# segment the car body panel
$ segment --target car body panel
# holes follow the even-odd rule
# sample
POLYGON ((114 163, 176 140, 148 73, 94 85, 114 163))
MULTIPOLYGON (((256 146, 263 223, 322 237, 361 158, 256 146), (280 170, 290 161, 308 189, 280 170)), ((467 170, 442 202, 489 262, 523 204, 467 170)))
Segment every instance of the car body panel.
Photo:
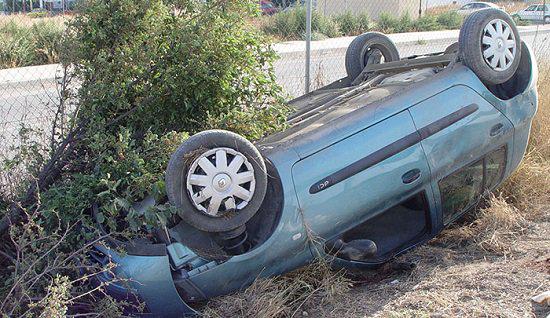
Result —
MULTIPOLYGON (((154 313, 164 315, 174 312, 192 314, 185 302, 194 302, 240 290, 251 284, 255 279, 284 273, 306 264, 323 254, 323 241, 312 240, 311 234, 329 240, 359 223, 371 219, 393 205, 417 193, 425 193, 431 227, 429 233, 393 254, 399 254, 431 238, 442 230, 442 206, 437 181, 455 170, 476 160, 506 143, 508 160, 504 177, 509 176, 518 166, 526 149, 532 120, 537 108, 536 82, 538 74, 532 50, 524 45, 523 57, 531 67, 524 79, 524 87, 513 97, 505 100, 498 97, 478 79, 472 71, 458 62, 430 78, 418 83, 383 88, 395 92, 364 104, 366 99, 352 98, 325 110, 316 117, 290 127, 288 131, 273 135, 257 144, 258 149, 277 172, 282 188, 283 203, 278 222, 270 236, 262 243, 246 253, 204 265, 173 278, 167 255, 142 256, 130 255, 121 256, 111 250, 106 251, 118 265, 117 272, 133 280, 132 286, 147 303, 148 308, 154 313), (388 149, 397 150, 370 162, 329 187, 316 190, 314 186, 324 183, 325 178, 348 168, 388 149), (410 184, 403 184, 403 175, 414 169, 421 170, 418 179, 410 184), (493 137, 489 135, 493 127, 502 123, 502 134, 493 137), (463 114, 443 126, 438 126, 440 121, 454 114, 463 114), (437 126, 441 130, 422 130, 437 126)), ((370 263, 335 259, 337 265, 353 267, 367 267, 370 263)), ((340 94, 343 90, 336 89, 333 94, 340 94)))
MULTIPOLYGON (((420 129, 429 125, 438 119, 457 114, 464 110, 470 110, 463 119, 420 141, 427 157, 432 177, 432 185, 437 206, 441 206, 441 195, 438 182, 451 173, 465 166, 506 143, 512 150, 514 129, 511 122, 499 111, 469 87, 457 85, 409 109, 416 125, 420 129)), ((437 224, 439 228, 443 227, 442 213, 438 213, 439 217, 437 224)))
POLYGON ((175 287, 172 277, 169 260, 167 255, 160 256, 128 255, 130 254, 123 255, 112 249, 98 245, 96 248, 110 257, 111 261, 117 264, 114 272, 121 280, 128 279, 127 285, 120 283, 105 282, 107 286, 107 292, 112 291, 111 294, 120 295, 127 287, 129 290, 127 294, 136 293, 141 300, 145 302, 148 310, 153 313, 162 313, 162 317, 181 317, 182 315, 193 315, 197 312, 187 305, 182 299, 175 287))
POLYGON ((293 176, 301 210, 304 214, 304 219, 315 234, 325 239, 329 239, 350 228, 355 224, 360 223, 400 201, 405 197, 421 189, 426 190, 431 196, 431 189, 429 184, 430 174, 425 155, 419 144, 414 145, 334 185, 328 185, 323 190, 312 194, 310 188, 320 180, 387 146, 394 144, 406 136, 417 132, 409 112, 404 111, 374 125, 296 163, 293 168, 293 176), (402 176, 413 169, 420 169, 421 177, 409 184, 403 184, 402 176), (384 138, 378 137, 384 134, 384 138))

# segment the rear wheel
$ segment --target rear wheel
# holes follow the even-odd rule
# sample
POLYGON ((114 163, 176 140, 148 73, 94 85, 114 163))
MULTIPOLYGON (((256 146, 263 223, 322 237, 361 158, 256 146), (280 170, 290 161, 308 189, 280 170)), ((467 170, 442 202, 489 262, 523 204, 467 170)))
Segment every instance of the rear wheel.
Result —
POLYGON ((547 24, 549 24, 550 22, 550 16, 546 16, 544 19, 544 23, 547 24))
POLYGON ((348 75, 352 80, 358 77, 365 67, 370 64, 377 64, 399 60, 399 53, 396 46, 388 37, 381 33, 375 32, 368 32, 356 37, 349 46, 346 53, 345 62, 346 70, 348 75))
POLYGON ((460 32, 459 43, 459 50, 460 60, 468 67, 486 84, 492 85, 504 83, 514 75, 519 65, 521 57, 521 45, 518 31, 514 23, 509 15, 502 11, 497 9, 486 9, 475 12, 467 17, 460 32))

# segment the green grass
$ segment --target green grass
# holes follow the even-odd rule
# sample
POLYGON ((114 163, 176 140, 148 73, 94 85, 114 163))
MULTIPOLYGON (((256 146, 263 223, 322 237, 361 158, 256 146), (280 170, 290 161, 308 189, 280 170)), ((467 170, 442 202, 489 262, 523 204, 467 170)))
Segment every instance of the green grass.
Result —
MULTIPOLYGON (((397 17, 389 13, 382 13, 377 21, 371 21, 366 13, 356 14, 349 12, 343 14, 332 16, 325 16, 315 11, 313 12, 312 29, 316 39, 321 39, 342 36, 349 36, 358 35, 370 31, 377 31, 385 33, 393 33, 458 29, 462 24, 463 18, 455 12, 451 11, 434 14, 429 14, 417 19, 413 19, 410 15, 407 14, 397 17)), ((304 8, 299 7, 295 9, 280 13, 270 17, 263 17, 259 28, 265 33, 281 40, 303 40, 305 32, 306 22, 305 15, 306 13, 304 8)))
POLYGON ((0 23, 0 69, 18 67, 56 63, 59 61, 59 47, 64 29, 64 26, 56 21, 52 21, 43 19, 35 19, 38 21, 31 23, 20 23, 15 19, 11 19, 0 23))

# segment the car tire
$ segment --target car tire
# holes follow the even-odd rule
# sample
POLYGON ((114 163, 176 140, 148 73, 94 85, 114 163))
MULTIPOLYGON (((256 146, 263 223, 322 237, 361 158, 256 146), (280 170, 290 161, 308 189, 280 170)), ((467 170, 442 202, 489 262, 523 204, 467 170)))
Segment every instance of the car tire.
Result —
POLYGON ((396 61, 400 59, 398 50, 394 43, 388 37, 381 33, 375 32, 368 32, 356 37, 349 46, 346 52, 345 61, 345 65, 348 77, 353 80, 359 76, 367 64, 377 64, 381 63, 381 57, 383 57, 385 62, 396 61))
POLYGON ((231 231, 242 226, 254 216, 259 209, 264 199, 267 187, 267 176, 265 163, 262 156, 253 144, 241 136, 232 132, 220 130, 210 130, 196 134, 184 142, 175 152, 170 159, 165 176, 167 194, 170 201, 177 209, 179 215, 184 221, 198 229, 206 232, 215 233, 231 231))
POLYGON ((546 16, 545 18, 544 16, 544 24, 550 24, 550 16, 546 16))
POLYGON ((456 42, 447 47, 444 52, 445 55, 450 54, 457 54, 459 51, 459 44, 460 43, 456 42))
POLYGON ((484 83, 488 85, 500 84, 510 79, 515 73, 519 65, 521 58, 521 44, 518 31, 513 21, 509 15, 502 11, 497 9, 485 9, 473 13, 467 17, 460 32, 459 39, 459 54, 461 62, 471 69, 480 79, 484 83))

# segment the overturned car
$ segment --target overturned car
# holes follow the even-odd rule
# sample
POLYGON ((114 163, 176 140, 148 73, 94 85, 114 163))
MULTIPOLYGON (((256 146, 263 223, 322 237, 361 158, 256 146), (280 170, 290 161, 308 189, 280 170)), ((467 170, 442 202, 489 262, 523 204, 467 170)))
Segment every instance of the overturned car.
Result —
MULTIPOLYGON (((169 200, 178 210, 181 221, 165 231, 161 231, 149 242, 120 243, 118 248, 98 244, 93 257, 100 263, 116 262, 116 274, 131 280, 129 286, 110 282, 107 288, 112 295, 123 297, 134 294, 143 301, 151 315, 168 317, 195 314, 192 304, 242 289, 258 278, 282 274, 308 263, 320 255, 329 257, 335 265, 359 268, 376 266, 430 239, 478 203, 483 194, 495 188, 517 168, 526 150, 532 120, 537 108, 537 67, 532 51, 520 38, 512 19, 501 10, 487 9, 470 14, 461 29, 459 41, 445 52, 401 59, 394 44, 381 33, 366 33, 356 38, 349 47, 346 56, 347 77, 289 102, 295 111, 288 119, 289 128, 253 144, 234 133, 216 130, 202 132, 189 138, 173 155, 166 172, 166 186, 169 200)), ((155 203, 153 199, 137 203, 142 209, 155 203)), ((105 274, 98 279, 109 282, 113 278, 105 274)))

